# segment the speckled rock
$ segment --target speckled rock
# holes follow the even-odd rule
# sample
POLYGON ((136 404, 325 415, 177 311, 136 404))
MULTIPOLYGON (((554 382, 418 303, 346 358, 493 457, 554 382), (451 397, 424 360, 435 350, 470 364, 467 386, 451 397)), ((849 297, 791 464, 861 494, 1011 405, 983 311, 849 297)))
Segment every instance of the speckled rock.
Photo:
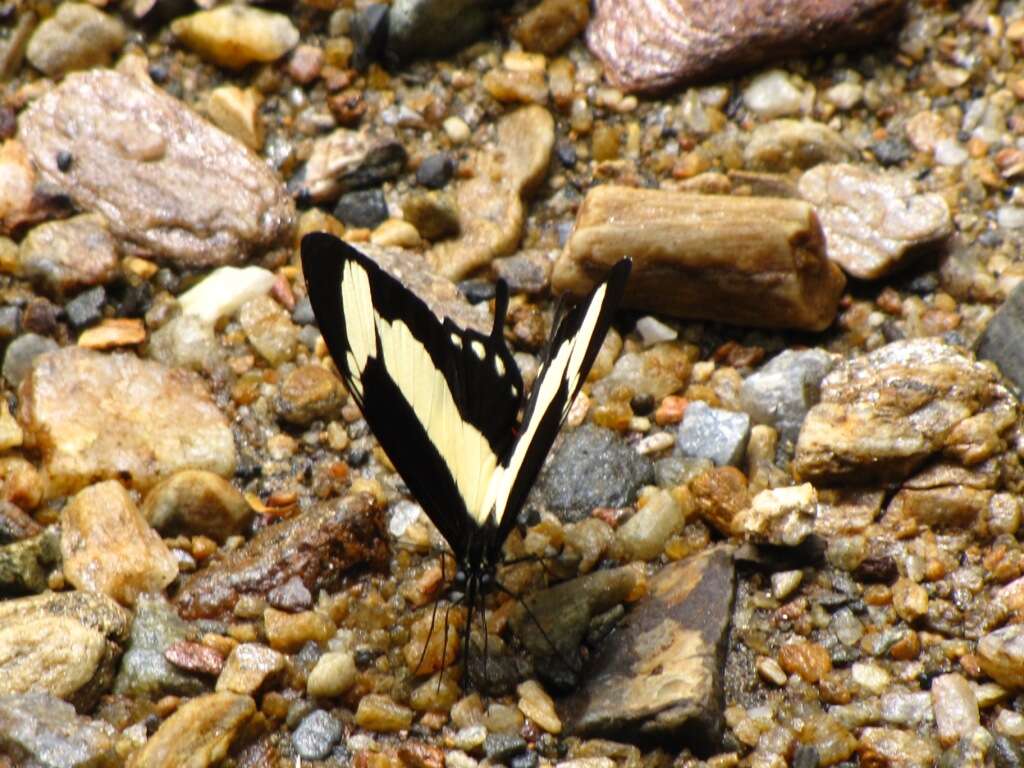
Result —
POLYGON ((586 37, 591 51, 604 62, 607 76, 620 88, 646 91, 657 90, 698 79, 708 79, 773 60, 815 51, 863 45, 889 31, 903 9, 901 0, 857 0, 853 2, 816 2, 809 0, 766 1, 735 3, 725 0, 704 3, 693 0, 598 0, 595 4, 595 15, 586 37))
POLYGON ((342 736, 342 724, 327 712, 318 708, 306 716, 295 730, 291 737, 292 744, 298 756, 306 760, 321 760, 329 756, 332 749, 342 736))
POLYGON ((157 533, 148 525, 129 494, 119 482, 111 480, 87 487, 78 493, 63 509, 61 523, 61 548, 65 578, 78 589, 101 592, 127 606, 133 606, 141 592, 159 592, 177 576, 178 570, 176 561, 157 533))
POLYGON ((634 742, 639 739, 684 739, 705 749, 717 746, 721 733, 722 667, 733 598, 734 572, 731 555, 721 548, 667 565, 651 580, 647 597, 631 611, 621 627, 605 642, 594 659, 583 687, 568 699, 566 710, 576 733, 590 737, 600 736, 634 742))
POLYGON ((379 131, 358 131, 340 128, 325 136, 316 139, 301 176, 300 188, 315 202, 328 202, 334 200, 343 192, 380 186, 383 182, 396 178, 403 170, 407 161, 407 153, 400 143, 393 138, 380 135, 379 131))
POLYGON ((26 57, 31 64, 46 75, 56 77, 70 71, 105 65, 109 62, 112 55, 120 50, 126 39, 125 25, 116 16, 108 15, 88 3, 64 2, 58 5, 54 14, 39 25, 27 44, 26 57))
POLYGON ((244 5, 228 5, 206 10, 176 19, 171 25, 171 30, 185 45, 213 63, 232 69, 239 69, 253 62, 272 62, 282 57, 299 42, 299 32, 286 15, 244 5))
POLYGON ((580 519, 588 515, 593 508, 598 506, 617 507, 625 506, 633 501, 639 489, 653 480, 653 469, 650 459, 640 455, 610 430, 591 424, 587 424, 567 434, 542 473, 538 486, 547 507, 561 513, 568 519, 580 519))
POLYGON ((952 232, 953 224, 949 208, 944 198, 938 194, 921 194, 915 180, 905 175, 873 173, 863 167, 846 164, 830 165, 822 164, 806 172, 799 181, 799 191, 802 197, 813 205, 824 230, 829 256, 848 273, 860 279, 877 279, 902 266, 927 249, 933 249, 952 232))
POLYGON ((700 400, 689 404, 679 427, 676 446, 679 453, 685 457, 711 459, 717 466, 738 465, 743 459, 750 433, 750 417, 745 413, 713 408, 700 400))
POLYGON ((307 426, 319 419, 330 419, 338 417, 341 409, 347 399, 347 393, 337 377, 322 366, 310 364, 297 368, 288 375, 281 384, 277 401, 277 412, 284 421, 299 426, 307 426))
POLYGON ((0 695, 44 691, 84 709, 91 707, 100 695, 109 689, 120 653, 120 646, 127 638, 130 616, 106 597, 82 593, 52 593, 44 595, 0 602, 0 695))
POLYGON ((188 618, 209 618, 222 616, 230 612, 243 594, 267 596, 271 590, 297 576, 311 593, 335 586, 348 570, 356 566, 379 563, 385 552, 385 521, 382 509, 373 506, 366 496, 349 496, 344 499, 322 504, 290 519, 264 529, 239 549, 222 555, 186 580, 177 594, 176 600, 182 615, 188 618))
POLYGON ((294 205, 275 174, 240 142, 215 128, 141 74, 130 75, 111 70, 97 69, 69 75, 61 84, 46 91, 18 117, 19 136, 44 180, 68 195, 79 209, 101 211, 115 236, 157 257, 188 268, 245 262, 253 256, 287 244, 294 218, 294 205), (57 160, 68 152, 73 159, 67 171, 59 169, 57 160))
POLYGON ((554 144, 554 120, 547 110, 539 106, 527 106, 498 120, 494 145, 480 151, 469 161, 476 171, 472 178, 457 183, 454 193, 460 217, 461 235, 438 243, 427 254, 428 260, 439 273, 453 280, 460 279, 472 271, 489 263, 493 258, 510 254, 519 243, 525 218, 524 198, 540 183, 546 174, 554 144))
POLYGON ((203 768, 218 764, 222 761, 235 738, 256 711, 256 704, 250 697, 224 692, 218 692, 191 699, 173 713, 150 738, 140 752, 134 756, 130 764, 132 768, 173 768, 186 765, 190 768, 203 768))
POLYGON ((166 478, 148 492, 141 509, 143 517, 153 528, 168 534, 205 535, 220 543, 232 535, 244 533, 255 513, 241 493, 222 477, 204 470, 184 470, 166 478))
POLYGON ((239 312, 239 321, 248 340, 255 350, 272 365, 276 366, 289 360, 294 356, 298 341, 298 327, 293 323, 289 314, 278 302, 268 295, 262 295, 254 298, 243 304, 239 312))
POLYGON ((93 213, 65 220, 45 223, 32 229, 21 242, 19 252, 19 271, 21 275, 39 285, 52 294, 62 296, 84 287, 109 283, 116 275, 118 260, 117 247, 102 218, 93 213))
POLYGON ((798 478, 815 482, 840 483, 901 480, 938 452, 973 465, 1001 451, 1001 436, 1016 420, 1017 401, 998 381, 994 371, 939 340, 926 338, 892 343, 836 368, 822 383, 821 402, 810 410, 800 433, 793 468, 798 478))
POLYGON ((41 451, 48 474, 50 495, 70 493, 99 478, 118 478, 143 491, 162 477, 187 468, 205 469, 225 476, 234 473, 236 457, 233 437, 225 419, 208 394, 205 386, 195 375, 125 354, 108 355, 71 347, 40 357, 22 384, 20 418, 26 433, 26 442, 41 451))
POLYGON ((121 763, 115 749, 117 733, 108 722, 78 715, 73 706, 47 693, 36 692, 17 695, 0 696, 0 756, 15 760, 13 765, 36 766, 43 768, 111 768, 121 763))

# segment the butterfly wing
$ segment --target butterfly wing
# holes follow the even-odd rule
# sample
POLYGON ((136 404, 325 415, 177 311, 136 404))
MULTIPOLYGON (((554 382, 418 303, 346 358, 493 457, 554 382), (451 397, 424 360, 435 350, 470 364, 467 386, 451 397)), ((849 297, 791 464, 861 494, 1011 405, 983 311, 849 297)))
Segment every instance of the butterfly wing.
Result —
POLYGON ((631 267, 630 259, 621 259, 610 271, 606 279, 592 290, 590 294, 559 321, 552 335, 546 356, 531 393, 518 437, 494 475, 488 492, 498 530, 492 545, 499 549, 511 529, 574 399, 579 392, 602 344, 622 296, 631 267))
POLYGON ((328 348, 351 393, 383 449, 411 491, 457 555, 463 552, 470 532, 487 518, 483 505, 492 474, 509 445, 523 387, 518 369, 501 335, 508 290, 500 292, 494 329, 489 336, 438 319, 426 304, 364 254, 327 233, 312 233, 303 238, 301 249, 303 269, 311 305, 328 348))

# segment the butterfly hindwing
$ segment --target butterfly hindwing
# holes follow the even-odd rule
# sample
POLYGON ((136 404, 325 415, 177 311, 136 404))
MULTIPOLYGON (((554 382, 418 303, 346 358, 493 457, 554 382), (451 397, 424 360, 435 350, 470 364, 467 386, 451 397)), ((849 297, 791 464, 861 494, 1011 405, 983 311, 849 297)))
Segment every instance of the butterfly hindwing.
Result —
POLYGON ((489 493, 498 529, 495 539, 498 547, 504 542, 537 476, 555 438, 586 378, 602 344, 622 296, 631 267, 629 259, 622 259, 611 269, 606 279, 592 290, 589 295, 559 321, 552 334, 545 360, 535 381, 517 439, 496 473, 489 493))
POLYGON ((493 471, 508 448, 523 389, 519 372, 500 334, 507 294, 500 296, 494 332, 489 336, 460 328, 449 320, 440 321, 424 303, 368 257, 333 236, 314 232, 302 240, 302 261, 311 303, 330 353, 382 448, 433 522, 456 552, 465 546, 470 526, 480 526, 488 511, 483 507, 493 471))

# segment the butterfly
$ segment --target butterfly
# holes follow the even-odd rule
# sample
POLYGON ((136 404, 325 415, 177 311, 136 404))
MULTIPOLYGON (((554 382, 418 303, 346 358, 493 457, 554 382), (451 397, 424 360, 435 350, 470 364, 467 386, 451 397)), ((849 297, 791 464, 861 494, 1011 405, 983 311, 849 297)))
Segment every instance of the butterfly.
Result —
POLYGON ((313 312, 328 349, 351 394, 390 461, 450 547, 458 566, 452 587, 472 605, 496 586, 495 574, 503 548, 553 442, 591 368, 622 297, 632 262, 620 260, 584 300, 557 320, 521 420, 517 418, 524 399, 524 383, 503 335, 509 296, 507 285, 500 280, 496 291, 494 321, 490 335, 457 326, 449 317, 440 321, 431 309, 372 259, 349 244, 325 232, 306 234, 301 243, 302 267, 313 312))

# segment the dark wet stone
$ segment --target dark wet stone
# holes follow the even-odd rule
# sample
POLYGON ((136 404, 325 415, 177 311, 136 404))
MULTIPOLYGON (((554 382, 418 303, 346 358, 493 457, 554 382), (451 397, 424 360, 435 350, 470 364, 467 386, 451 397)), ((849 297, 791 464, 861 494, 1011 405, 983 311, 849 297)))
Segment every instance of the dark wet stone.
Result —
POLYGON ((30 516, 13 503, 0 499, 0 544, 7 544, 34 536, 42 532, 43 527, 30 516))
POLYGON ((382 191, 378 189, 349 191, 339 198, 333 214, 348 227, 373 228, 377 226, 388 218, 387 204, 382 191))
POLYGON ((563 690, 573 686, 580 668, 580 644, 590 628, 592 620, 621 604, 635 586, 636 574, 624 567, 591 573, 532 594, 514 609, 510 621, 514 631, 535 658, 535 667, 541 679, 563 690))
POLYGON ((429 156, 424 159, 417 170, 416 175, 416 183, 431 189, 441 189, 451 180, 455 170, 455 162, 453 157, 447 153, 441 152, 429 156))
POLYGON ((548 508, 559 513, 566 520, 583 520, 596 506, 621 507, 632 503, 641 487, 654 482, 653 463, 646 457, 639 454, 613 431, 588 423, 568 434, 543 473, 538 486, 548 508))
POLYGON ((60 562, 60 533, 55 527, 38 533, 33 536, 0 547, 0 595, 20 595, 41 593, 48 588, 48 575, 60 562))
POLYGON ((65 304, 65 313, 71 326, 76 330, 80 330, 96 323, 103 317, 103 308, 106 302, 106 292, 103 286, 96 286, 80 294, 65 304))
POLYGON ((26 331, 46 336, 52 335, 56 331, 61 312, 61 308, 44 297, 36 296, 25 305, 22 317, 22 325, 26 331))
POLYGON ((179 617, 171 606, 161 597, 142 595, 137 603, 135 620, 132 626, 131 637, 115 685, 115 692, 154 699, 164 695, 194 696, 206 690, 207 683, 202 678, 183 671, 170 662, 165 655, 170 647, 184 641, 198 641, 198 632, 179 617))
POLYGON ((910 159, 913 154, 912 149, 907 141, 899 137, 889 137, 869 146, 871 151, 882 166, 889 167, 902 164, 910 159))
POLYGON ((41 691, 16 695, 0 696, 0 759, 6 757, 14 760, 14 765, 38 768, 105 768, 120 765, 121 761, 115 750, 116 730, 106 722, 78 715, 72 705, 41 691))
POLYGON ((57 349, 58 345, 53 339, 33 333, 27 333, 18 337, 8 345, 3 361, 2 372, 4 379, 13 387, 17 387, 30 370, 35 359, 43 354, 57 349))
POLYGON ((586 673, 583 686, 566 700, 564 709, 575 734, 586 737, 607 737, 635 743, 662 742, 691 744, 701 752, 712 752, 719 746, 722 732, 723 684, 723 664, 734 593, 734 565, 729 551, 720 548, 667 565, 650 581, 648 596, 631 609, 626 619, 598 651, 586 673))
POLYGON ((363 70, 373 61, 380 59, 384 51, 387 40, 388 28, 388 17, 389 5, 382 3, 371 3, 360 12, 353 21, 351 28, 351 35, 354 45, 352 60, 353 67, 359 70, 363 70))
POLYGON ((992 360, 1004 375, 1013 385, 1018 393, 1024 391, 1024 346, 1019 342, 1024 335, 1024 282, 1016 286, 993 316, 978 342, 976 352, 978 358, 992 360))
POLYGON ((571 141, 565 140, 559 140, 555 146, 555 152, 558 159, 565 167, 570 168, 576 165, 577 159, 577 154, 575 146, 571 141))
POLYGON ((266 597, 270 591, 297 576, 311 593, 335 587, 348 570, 355 567, 380 565, 386 553, 386 523, 382 509, 374 507, 366 496, 350 496, 344 499, 322 504, 289 520, 265 528, 238 550, 222 554, 184 583, 176 598, 179 611, 187 618, 214 618, 228 615, 243 594, 266 597))
POLYGON ((471 304, 479 304, 482 302, 489 301, 495 297, 496 293, 496 288, 494 283, 488 280, 480 279, 470 279, 459 282, 458 287, 461 292, 471 304))
POLYGON ((864 560, 854 571, 854 576, 860 582, 892 584, 899 576, 898 567, 894 558, 887 556, 880 557, 870 557, 864 560))
POLYGON ((391 6, 388 28, 387 48, 389 53, 399 59, 442 56, 455 51, 471 43, 484 32, 490 21, 491 4, 482 0, 396 0, 391 6))
POLYGON ((325 711, 317 709, 305 717, 291 736, 292 744, 298 756, 307 760, 322 760, 330 754, 333 747, 339 740, 342 734, 342 728, 341 723, 325 711))
POLYGON ((783 442, 787 441, 795 443, 808 410, 819 401, 821 382, 835 364, 837 357, 821 349, 810 349, 798 351, 787 350, 776 356, 744 380, 740 392, 740 404, 756 423, 767 424, 775 428, 783 442))
POLYGON ((484 753, 487 758, 496 763, 504 763, 508 761, 514 756, 525 751, 527 747, 526 741, 519 734, 511 734, 489 733, 486 737, 484 743, 484 753))

